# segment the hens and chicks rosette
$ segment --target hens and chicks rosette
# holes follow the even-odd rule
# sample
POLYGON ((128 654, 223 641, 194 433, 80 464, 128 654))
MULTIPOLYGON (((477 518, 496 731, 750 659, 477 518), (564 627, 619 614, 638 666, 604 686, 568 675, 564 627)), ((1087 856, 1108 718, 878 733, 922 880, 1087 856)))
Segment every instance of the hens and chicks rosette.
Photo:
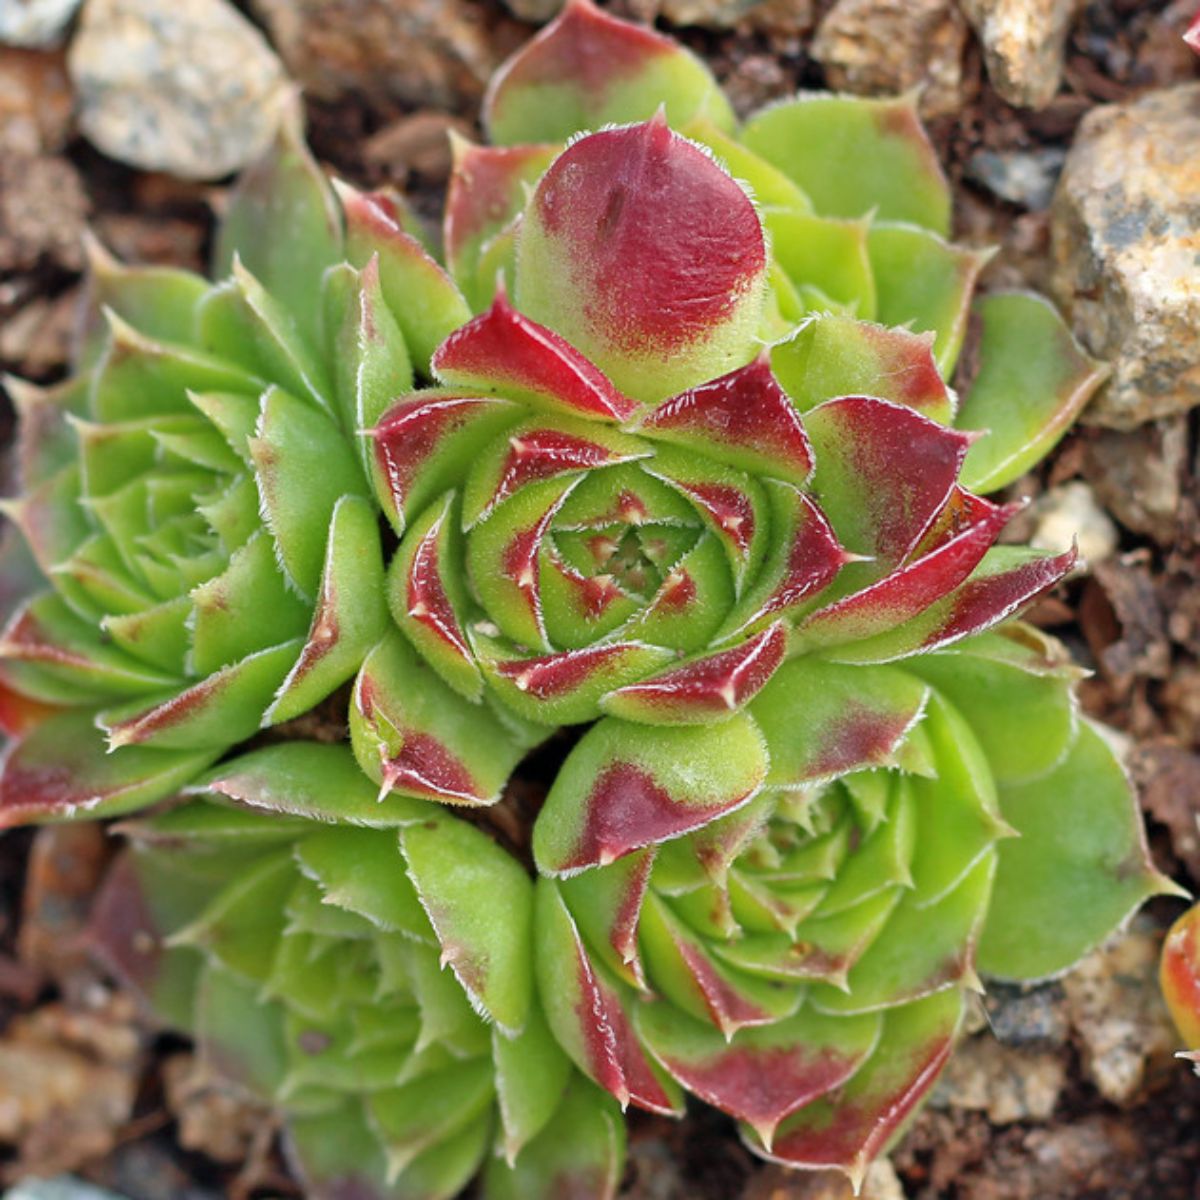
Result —
POLYGON ((216 284, 176 270, 125 268, 94 250, 92 288, 105 317, 71 380, 43 393, 18 384, 20 483, 4 558, 3 717, 14 738, 0 780, 0 824, 116 815, 186 796, 122 826, 131 841, 96 906, 96 949, 216 1066, 282 1110, 291 1157, 314 1197, 453 1197, 480 1169, 490 1198, 611 1197, 622 1178, 624 1105, 679 1115, 689 1092, 738 1119, 748 1146, 776 1161, 861 1175, 926 1095, 948 1056, 980 974, 1021 981, 1061 972, 1168 883, 1151 868, 1128 783, 1104 738, 1076 712, 1073 668, 1054 641, 1011 618, 1070 571, 1075 558, 995 543, 1018 506, 986 499, 1045 455, 1103 378, 1045 301, 1022 293, 971 298, 984 255, 948 243, 950 194, 910 102, 807 95, 757 114, 741 130, 704 65, 667 39, 575 2, 497 76, 485 113, 494 146, 456 145, 440 264, 398 195, 330 188, 287 121, 270 155, 237 188, 216 240, 216 284), (533 750, 555 773, 530 830, 509 781, 533 750), (962 399, 947 385, 975 313, 978 364, 962 399))

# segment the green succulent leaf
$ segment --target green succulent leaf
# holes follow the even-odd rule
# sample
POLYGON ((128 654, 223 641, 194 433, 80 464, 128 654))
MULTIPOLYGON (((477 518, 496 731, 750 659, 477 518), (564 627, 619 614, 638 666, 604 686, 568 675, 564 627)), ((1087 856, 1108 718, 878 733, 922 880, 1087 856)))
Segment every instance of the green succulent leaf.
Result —
POLYGON ((1108 374, 1108 368, 1087 356, 1054 308, 1040 296, 1022 293, 996 293, 983 298, 975 308, 982 322, 979 370, 965 398, 959 420, 960 427, 985 433, 972 447, 963 466, 963 485, 983 493, 998 490, 1028 471, 1056 445, 1108 374))
POLYGON ((979 966, 985 973, 1007 979, 1032 980, 1063 972, 1104 938, 1150 896, 1178 890, 1149 863, 1142 826, 1129 802, 1130 785, 1112 750, 1092 724, 1081 722, 1070 754, 1055 770, 1032 781, 1004 786, 1000 796, 1001 812, 1021 836, 1000 845, 995 893, 980 943, 979 966))

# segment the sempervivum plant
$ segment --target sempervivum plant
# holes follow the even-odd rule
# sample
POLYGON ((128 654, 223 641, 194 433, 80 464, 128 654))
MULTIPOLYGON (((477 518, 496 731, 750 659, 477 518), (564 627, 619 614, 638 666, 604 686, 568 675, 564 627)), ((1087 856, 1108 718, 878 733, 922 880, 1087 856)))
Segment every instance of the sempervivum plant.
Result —
POLYGON ((609 1196, 615 1191, 623 1160, 623 1129, 616 1103, 577 1073, 550 1034, 534 992, 528 938, 534 886, 521 864, 475 828, 410 799, 393 798, 380 804, 346 748, 308 743, 276 746, 245 758, 236 773, 220 772, 209 782, 223 794, 255 778, 287 785, 291 805, 311 796, 313 813, 371 824, 354 826, 229 808, 201 798, 125 828, 133 843, 111 873, 92 916, 93 941, 112 968, 147 1000, 158 1019, 195 1036, 199 1056, 217 1072, 282 1113, 288 1157, 310 1195, 362 1200, 390 1197, 435 1200, 454 1196, 486 1165, 484 1194, 492 1200, 609 1196), (487 959, 472 957, 483 896, 507 918, 487 940, 487 959))
MULTIPOLYGON (((123 267, 95 247, 90 281, 104 320, 75 376, 49 391, 11 384, 20 417, 16 461, 23 493, 4 508, 35 559, 36 591, 17 607, 0 640, 0 674, 9 693, 63 710, 39 725, 9 754, 0 785, 0 825, 89 811, 120 812, 162 797, 258 729, 302 715, 345 681, 387 629, 383 550, 359 431, 426 366, 431 348, 469 314, 456 288, 401 224, 391 199, 343 191, 340 204, 288 120, 272 152, 240 184, 217 237, 218 283, 176 269, 123 267), (398 318, 386 302, 388 294, 405 296, 398 318)), ((5 555, 8 576, 31 570, 11 537, 5 555)))

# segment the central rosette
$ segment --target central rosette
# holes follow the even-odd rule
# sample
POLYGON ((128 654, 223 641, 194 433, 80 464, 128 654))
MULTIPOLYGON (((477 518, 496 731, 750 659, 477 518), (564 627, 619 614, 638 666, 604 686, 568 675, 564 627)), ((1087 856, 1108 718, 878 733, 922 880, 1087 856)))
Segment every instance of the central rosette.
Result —
POLYGON ((935 649, 990 625, 1059 578, 1071 561, 989 549, 1013 510, 971 495, 957 483, 971 436, 948 426, 955 402, 936 371, 928 338, 832 316, 816 318, 770 349, 769 271, 763 226, 749 196, 707 153, 656 120, 584 136, 556 158, 531 194, 517 226, 512 303, 501 285, 488 309, 451 334, 431 357, 435 385, 398 398, 368 433, 376 494, 400 541, 388 574, 388 602, 396 627, 368 656, 355 684, 349 724, 360 765, 387 790, 458 804, 494 804, 519 759, 558 726, 596 722, 565 761, 534 835, 540 869, 570 873, 685 834, 745 804, 764 787, 798 788, 845 771, 889 763, 922 712, 926 692, 887 662, 935 649), (803 399, 784 391, 773 366, 803 382, 803 399))

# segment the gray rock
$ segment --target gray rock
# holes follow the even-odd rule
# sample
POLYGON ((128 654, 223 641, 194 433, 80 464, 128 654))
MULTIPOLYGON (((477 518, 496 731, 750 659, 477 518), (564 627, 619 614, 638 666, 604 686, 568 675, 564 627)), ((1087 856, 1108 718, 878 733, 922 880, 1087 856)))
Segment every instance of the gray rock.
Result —
POLYGON ((1030 987, 1005 984, 989 981, 984 1001, 988 1025, 993 1036, 1002 1043, 1013 1047, 1050 1048, 1064 1045, 1070 1030, 1061 986, 1055 982, 1030 987))
POLYGON ((6 1200, 125 1200, 116 1193, 101 1189, 71 1176, 60 1176, 52 1179, 27 1179, 20 1181, 5 1193, 6 1200))
POLYGON ((1040 108, 1048 104, 1058 90, 1062 75, 1066 38, 1072 20, 1079 6, 1078 0, 959 0, 982 45, 989 79, 999 94, 1011 103, 1021 107, 1040 108))
POLYGON ((87 0, 69 55, 69 70, 79 95, 80 123, 85 134, 105 154, 132 165, 194 179, 215 179, 241 168, 261 152, 275 127, 285 82, 284 69, 259 32, 225 0, 87 0))
POLYGON ((58 45, 81 0, 0 0, 0 42, 22 47, 45 48, 58 45))
POLYGON ((927 117, 954 111, 962 106, 963 56, 968 32, 964 19, 951 0, 838 0, 819 26, 810 52, 825 68, 827 80, 833 88, 858 94, 892 95, 921 85, 921 110, 927 117))
POLYGON ((967 177, 985 187, 999 198, 1034 211, 1042 211, 1050 206, 1057 180, 1065 160, 1065 151, 1056 147, 1044 147, 1028 152, 999 152, 985 149, 975 152, 967 161, 965 171, 967 177))
POLYGON ((1073 323, 1076 334, 1091 353, 1112 363, 1113 377, 1085 413, 1085 420, 1121 429, 1182 412, 1200 401, 1200 272, 1200 182, 1193 148, 1200 143, 1200 83, 1150 93, 1133 103, 1096 108, 1084 119, 1063 171, 1052 209, 1053 288, 1073 323))

